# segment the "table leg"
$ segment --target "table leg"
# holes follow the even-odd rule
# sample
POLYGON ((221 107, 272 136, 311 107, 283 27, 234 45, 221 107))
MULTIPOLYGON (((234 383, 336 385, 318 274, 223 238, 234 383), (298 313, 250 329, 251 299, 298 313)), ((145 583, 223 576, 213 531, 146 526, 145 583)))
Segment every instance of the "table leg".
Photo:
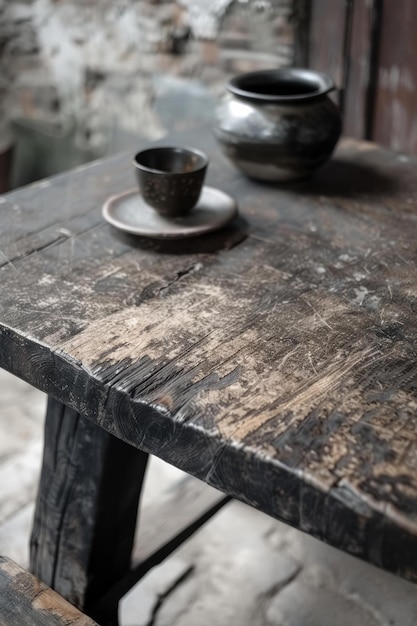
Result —
MULTIPOLYGON (((31 571, 73 604, 88 614, 89 610, 110 587, 129 570, 139 499, 148 456, 109 434, 73 410, 50 397, 48 404, 45 429, 44 455, 31 542, 31 571)), ((118 624, 116 606, 111 608, 102 624, 114 626, 118 624)))

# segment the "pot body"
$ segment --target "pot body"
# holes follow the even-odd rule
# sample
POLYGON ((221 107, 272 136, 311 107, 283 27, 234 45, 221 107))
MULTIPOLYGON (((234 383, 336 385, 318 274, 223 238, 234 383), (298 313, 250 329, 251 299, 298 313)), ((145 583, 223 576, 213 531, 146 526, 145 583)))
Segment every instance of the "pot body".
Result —
MULTIPOLYGON (((282 98, 261 91, 262 84, 256 84, 257 91, 238 93, 230 93, 217 108, 215 121, 214 132, 225 155, 241 170, 250 177, 273 181, 289 180, 303 177, 309 174, 325 162, 331 155, 341 134, 341 118, 338 108, 326 93, 332 89, 332 85, 323 93, 312 90, 303 95, 287 94, 282 98)), ((274 80, 279 94, 281 71, 269 71, 267 92, 274 92, 274 80)), ((295 88, 301 90, 302 77, 297 77, 295 88)), ((292 70, 286 70, 285 77, 292 70)))

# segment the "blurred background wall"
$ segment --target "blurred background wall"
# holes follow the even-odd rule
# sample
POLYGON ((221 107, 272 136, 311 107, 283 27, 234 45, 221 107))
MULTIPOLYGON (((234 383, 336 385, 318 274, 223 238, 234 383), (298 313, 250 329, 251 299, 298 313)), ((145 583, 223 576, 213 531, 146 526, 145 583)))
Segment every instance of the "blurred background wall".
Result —
POLYGON ((125 149, 133 150, 139 138, 156 139, 171 131, 211 121, 214 108, 230 76, 247 70, 296 65, 322 70, 332 75, 338 87, 336 97, 343 111, 345 134, 377 141, 396 150, 417 155, 417 38, 414 33, 417 22, 417 0, 214 0, 0 0, 0 190, 30 182, 94 158, 125 149))
POLYGON ((296 61, 295 26, 300 20, 296 13, 299 2, 295 0, 29 0, 0 0, 0 141, 4 152, 8 144, 14 143, 12 186, 20 185, 67 168, 87 160, 126 148, 133 148, 138 137, 153 139, 163 136, 166 132, 210 121, 214 107, 228 77, 239 72, 258 68, 291 65, 296 61))

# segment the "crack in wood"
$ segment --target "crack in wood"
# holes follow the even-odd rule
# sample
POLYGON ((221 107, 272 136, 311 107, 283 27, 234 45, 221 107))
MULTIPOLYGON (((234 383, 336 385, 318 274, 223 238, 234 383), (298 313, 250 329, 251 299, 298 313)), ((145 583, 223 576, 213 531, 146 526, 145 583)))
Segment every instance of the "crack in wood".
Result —
POLYGON ((159 288, 155 295, 157 296, 170 288, 174 284, 186 277, 202 269, 203 265, 200 261, 191 265, 177 272, 176 275, 163 286, 159 288))
POLYGON ((11 258, 7 257, 0 249, 0 253, 7 261, 0 263, 0 269, 4 266, 11 265, 17 272, 17 268, 14 267, 14 263, 30 256, 33 254, 46 250, 59 245, 70 238, 70 237, 61 235, 54 240, 46 243, 33 248, 29 251, 22 252, 21 254, 17 254, 11 258))

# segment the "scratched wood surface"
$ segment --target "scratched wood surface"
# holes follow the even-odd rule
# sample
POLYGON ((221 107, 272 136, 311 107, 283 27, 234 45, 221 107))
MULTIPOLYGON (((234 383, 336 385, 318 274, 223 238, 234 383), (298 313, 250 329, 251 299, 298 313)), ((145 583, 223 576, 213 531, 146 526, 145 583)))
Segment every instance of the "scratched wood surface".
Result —
POLYGON ((417 283, 416 278, 417 162, 364 143, 344 140, 333 160, 310 180, 280 187, 258 184, 245 179, 220 156, 209 132, 183 135, 182 142, 207 149, 211 157, 208 181, 236 195, 242 219, 217 235, 168 245, 123 236, 101 220, 100 208, 107 196, 133 186, 129 155, 123 155, 15 192, 1 199, 0 365, 32 383, 128 443, 159 456, 225 492, 338 547, 407 578, 417 581, 417 458, 415 421, 417 408, 417 283))
POLYGON ((0 626, 69 626, 97 626, 96 622, 86 616, 39 580, 27 572, 11 560, 0 556, 0 626))

